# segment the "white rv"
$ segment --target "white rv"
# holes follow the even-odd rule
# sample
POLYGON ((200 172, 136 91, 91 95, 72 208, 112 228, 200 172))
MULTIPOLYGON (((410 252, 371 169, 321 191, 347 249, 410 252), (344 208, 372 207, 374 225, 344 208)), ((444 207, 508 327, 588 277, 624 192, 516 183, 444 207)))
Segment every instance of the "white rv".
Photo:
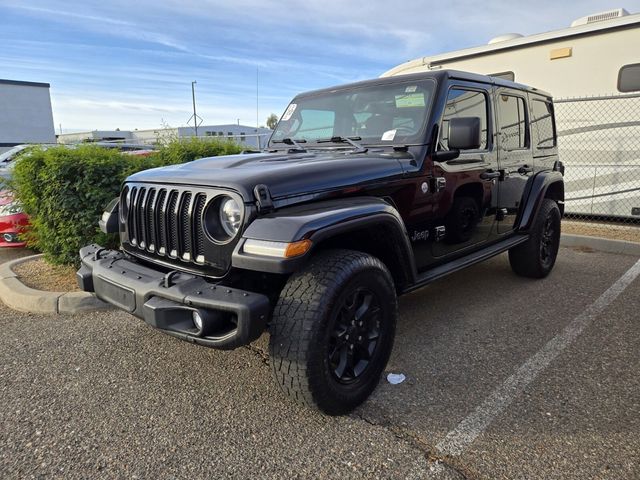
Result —
POLYGON ((591 215, 640 218, 640 14, 631 14, 620 8, 579 18, 565 29, 527 36, 511 33, 492 38, 486 45, 415 59, 396 66, 381 76, 391 76, 445 68, 462 70, 504 78, 545 90, 554 96, 561 159, 567 166, 567 213, 591 215))

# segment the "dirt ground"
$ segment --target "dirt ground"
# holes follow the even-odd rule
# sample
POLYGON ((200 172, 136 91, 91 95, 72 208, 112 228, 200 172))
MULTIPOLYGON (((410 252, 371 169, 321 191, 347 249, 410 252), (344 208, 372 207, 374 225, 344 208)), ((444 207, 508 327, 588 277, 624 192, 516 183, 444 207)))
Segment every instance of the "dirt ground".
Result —
POLYGON ((602 223, 589 222, 564 219, 562 223, 562 233, 599 237, 611 239, 635 242, 640 243, 640 224, 632 225, 625 225, 602 223))
POLYGON ((41 258, 38 259, 24 262, 13 267, 13 271, 17 274, 20 280, 27 286, 40 290, 60 292, 79 291, 75 274, 76 270, 73 266, 57 266, 49 264, 41 258))

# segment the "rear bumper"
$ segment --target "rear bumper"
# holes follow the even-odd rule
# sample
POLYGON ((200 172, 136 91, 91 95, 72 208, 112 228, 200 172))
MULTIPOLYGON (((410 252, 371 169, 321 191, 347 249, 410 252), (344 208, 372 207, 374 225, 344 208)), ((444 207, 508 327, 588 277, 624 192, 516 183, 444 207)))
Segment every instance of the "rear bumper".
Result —
POLYGON ((244 345, 258 338, 265 328, 270 311, 269 299, 265 295, 209 283, 199 276, 177 272, 164 273, 127 259, 122 252, 104 249, 97 245, 90 245, 81 249, 81 267, 76 274, 80 288, 85 291, 95 292, 97 297, 144 320, 148 324, 178 338, 212 348, 231 349, 244 345), (203 327, 199 330, 192 319, 195 311, 203 321, 203 327))

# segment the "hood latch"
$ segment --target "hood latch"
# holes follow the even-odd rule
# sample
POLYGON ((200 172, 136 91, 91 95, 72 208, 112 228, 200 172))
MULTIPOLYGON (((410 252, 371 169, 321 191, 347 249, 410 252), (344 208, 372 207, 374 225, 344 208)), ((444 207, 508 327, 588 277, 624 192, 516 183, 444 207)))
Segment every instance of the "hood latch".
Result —
POLYGON ((273 202, 269 190, 267 186, 263 184, 255 185, 254 191, 254 195, 256 199, 259 213, 265 213, 273 210, 273 202))

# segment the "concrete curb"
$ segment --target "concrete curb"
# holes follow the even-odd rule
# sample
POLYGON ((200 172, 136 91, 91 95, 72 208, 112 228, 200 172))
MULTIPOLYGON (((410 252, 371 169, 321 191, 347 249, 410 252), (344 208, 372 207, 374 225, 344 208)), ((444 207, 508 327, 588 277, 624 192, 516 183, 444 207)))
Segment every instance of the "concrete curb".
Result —
POLYGON ((640 256, 640 243, 609 239, 597 237, 567 234, 561 234, 561 246, 570 247, 587 248, 603 252, 637 256, 640 256))
POLYGON ((93 293, 85 292, 55 292, 41 291, 28 287, 21 282, 11 268, 22 263, 40 258, 43 255, 33 255, 4 263, 0 265, 0 300, 9 307, 21 311, 35 313, 74 313, 110 309, 114 307, 96 298, 93 293))

